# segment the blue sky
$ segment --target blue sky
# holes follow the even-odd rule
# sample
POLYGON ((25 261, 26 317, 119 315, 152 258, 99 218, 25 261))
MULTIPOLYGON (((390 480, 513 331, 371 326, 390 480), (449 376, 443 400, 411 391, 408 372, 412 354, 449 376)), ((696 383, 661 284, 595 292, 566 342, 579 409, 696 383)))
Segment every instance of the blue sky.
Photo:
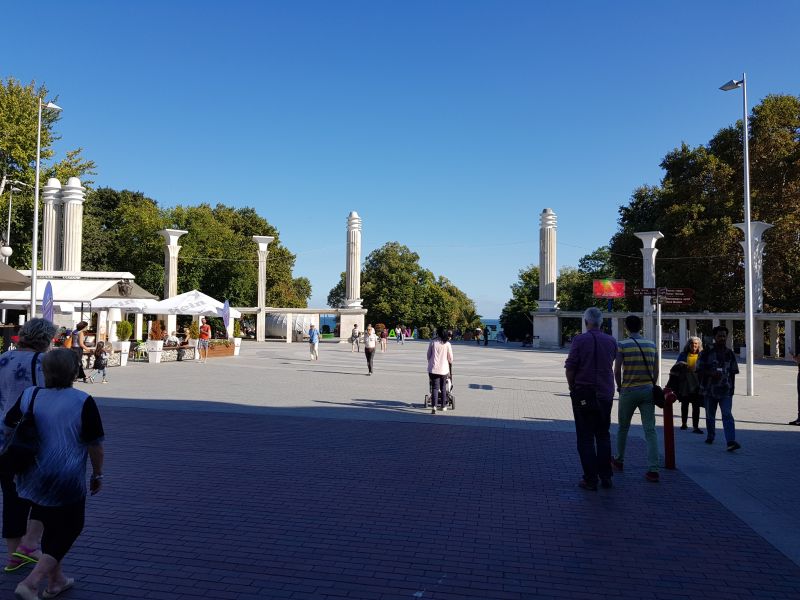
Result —
POLYGON ((616 229, 617 211, 638 185, 659 183, 662 156, 682 142, 698 146, 741 116, 741 94, 718 92, 719 85, 746 72, 751 106, 769 93, 799 94, 800 1, 638 2, 431 1, 141 2, 15 2, 4 5, 0 53, 0 76, 46 83, 64 109, 58 151, 80 146, 99 165, 95 185, 142 191, 164 206, 205 202, 254 207, 279 230, 283 244, 298 255, 295 274, 309 277, 313 285, 312 306, 322 306, 345 265, 346 216, 354 209, 363 217, 363 256, 388 241, 399 241, 420 254, 423 266, 449 278, 473 298, 484 317, 497 317, 521 268, 538 261, 538 215, 546 206, 558 213, 558 266, 576 265, 579 258, 607 242, 616 229))

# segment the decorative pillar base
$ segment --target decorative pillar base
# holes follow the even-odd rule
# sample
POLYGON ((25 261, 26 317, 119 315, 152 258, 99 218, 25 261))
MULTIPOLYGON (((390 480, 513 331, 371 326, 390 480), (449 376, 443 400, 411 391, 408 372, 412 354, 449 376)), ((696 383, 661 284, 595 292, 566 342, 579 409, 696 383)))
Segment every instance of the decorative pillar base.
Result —
POLYGON ((350 337, 352 330, 354 324, 358 326, 358 330, 363 334, 365 327, 365 321, 366 309, 356 308, 348 308, 339 310, 339 343, 350 343, 350 337))
POLYGON ((553 312, 557 310, 559 306, 559 301, 543 300, 538 300, 538 312, 553 312))
POLYGON ((557 349, 561 347, 560 316, 555 313, 534 313, 533 335, 538 338, 538 344, 540 349, 557 349))

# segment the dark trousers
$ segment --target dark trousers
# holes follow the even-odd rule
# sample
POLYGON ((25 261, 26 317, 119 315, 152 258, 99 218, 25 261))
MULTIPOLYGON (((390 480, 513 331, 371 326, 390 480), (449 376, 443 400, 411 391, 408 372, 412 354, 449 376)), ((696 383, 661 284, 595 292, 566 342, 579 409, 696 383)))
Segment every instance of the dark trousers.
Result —
POLYGON ((2 536, 7 539, 12 538, 20 538, 26 534, 28 518, 31 507, 30 501, 23 499, 18 496, 14 479, 14 474, 9 471, 0 465, 0 484, 2 487, 3 509, 2 522, 2 536))
POLYGON ((83 365, 83 352, 82 348, 78 347, 79 348, 72 348, 72 350, 75 354, 78 362, 78 369, 77 378, 83 380, 81 379, 86 379, 86 376, 83 365))
POLYGON ((611 464, 610 421, 612 406, 612 400, 600 400, 601 409, 596 411, 580 409, 573 400, 572 404, 577 438, 577 447, 584 474, 583 478, 588 483, 593 484, 597 482, 598 477, 605 479, 612 477, 611 464))
POLYGON ((441 375, 429 373, 429 378, 431 382, 432 392, 432 397, 431 401, 433 407, 443 408, 447 402, 446 387, 446 375, 441 375))
POLYGON ((365 348, 365 354, 368 366, 369 373, 373 373, 373 361, 375 350, 375 348, 365 348))
POLYGON ((800 420, 800 371, 798 372, 797 381, 797 389, 798 399, 797 403, 798 407, 798 420, 800 420))
POLYGON ((63 506, 48 507, 32 504, 31 518, 41 521, 44 527, 41 548, 43 553, 52 556, 60 562, 70 549, 79 536, 83 529, 85 521, 85 498, 79 502, 71 505, 63 506))
POLYGON ((692 395, 681 399, 681 412, 682 426, 687 424, 689 406, 691 405, 692 409, 692 420, 694 429, 699 429, 700 415, 700 409, 703 399, 698 395, 692 395))

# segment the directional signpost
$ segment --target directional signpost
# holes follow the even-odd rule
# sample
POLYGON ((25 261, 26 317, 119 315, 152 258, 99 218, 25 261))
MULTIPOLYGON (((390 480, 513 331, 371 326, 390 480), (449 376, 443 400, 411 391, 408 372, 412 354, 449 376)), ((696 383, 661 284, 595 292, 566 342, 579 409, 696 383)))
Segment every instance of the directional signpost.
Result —
POLYGON ((675 306, 692 304, 694 301, 694 290, 690 288, 671 288, 662 287, 658 288, 633 288, 633 296, 648 296, 652 297, 655 304, 671 305, 675 306))

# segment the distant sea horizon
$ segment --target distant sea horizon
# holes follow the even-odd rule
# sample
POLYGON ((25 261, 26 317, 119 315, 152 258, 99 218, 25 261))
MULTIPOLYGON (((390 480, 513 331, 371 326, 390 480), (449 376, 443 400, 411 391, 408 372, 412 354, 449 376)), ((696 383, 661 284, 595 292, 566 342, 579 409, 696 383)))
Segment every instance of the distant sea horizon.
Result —
MULTIPOLYGON (((336 324, 336 317, 333 315, 320 315, 320 328, 327 324, 332 332, 336 324)), ((499 318, 492 319, 488 318, 481 318, 481 322, 485 325, 494 326, 499 329, 499 318)), ((391 327, 393 325, 387 324, 391 327)))

